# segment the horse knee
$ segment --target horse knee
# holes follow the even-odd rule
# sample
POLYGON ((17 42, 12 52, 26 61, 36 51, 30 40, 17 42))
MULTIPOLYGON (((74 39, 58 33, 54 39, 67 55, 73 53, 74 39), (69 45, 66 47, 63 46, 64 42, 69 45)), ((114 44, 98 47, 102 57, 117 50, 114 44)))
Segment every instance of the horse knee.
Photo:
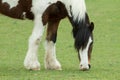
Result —
POLYGON ((39 45, 41 39, 39 38, 41 37, 32 37, 32 35, 29 39, 29 44, 32 44, 39 45))
POLYGON ((46 40, 50 41, 54 41, 52 42, 56 43, 57 33, 51 33, 53 34, 48 34, 46 38, 46 40))

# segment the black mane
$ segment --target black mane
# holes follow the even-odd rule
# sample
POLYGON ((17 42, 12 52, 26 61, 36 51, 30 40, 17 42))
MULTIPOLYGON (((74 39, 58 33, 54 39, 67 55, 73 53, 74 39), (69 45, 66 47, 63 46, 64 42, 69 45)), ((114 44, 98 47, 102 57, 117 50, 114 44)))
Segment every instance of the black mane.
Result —
POLYGON ((81 20, 78 21, 78 19, 74 20, 73 18, 74 18, 73 14, 71 12, 72 16, 73 17, 69 17, 69 19, 73 27, 73 31, 72 29, 74 40, 75 38, 75 42, 74 45, 77 50, 81 49, 80 48, 84 49, 86 47, 90 36, 92 37, 92 33, 94 26, 94 24, 89 22, 89 19, 87 13, 85 15, 85 19, 81 20))

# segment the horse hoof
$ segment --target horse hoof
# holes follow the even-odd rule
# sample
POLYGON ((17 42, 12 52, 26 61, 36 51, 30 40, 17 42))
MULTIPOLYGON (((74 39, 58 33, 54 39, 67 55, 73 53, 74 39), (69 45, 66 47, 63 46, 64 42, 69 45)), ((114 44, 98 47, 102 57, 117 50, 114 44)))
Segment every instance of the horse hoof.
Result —
POLYGON ((34 68, 28 70, 30 70, 37 71, 41 69, 38 67, 39 68, 34 68))
POLYGON ((48 67, 45 69, 50 70, 56 70, 61 71, 63 69, 59 66, 55 66, 57 67, 48 67))
POLYGON ((40 68, 39 66, 35 67, 29 66, 25 66, 26 69, 29 70, 37 71, 41 69, 40 68))
POLYGON ((56 67, 55 70, 61 71, 63 69, 60 67, 56 67))
POLYGON ((37 71, 41 69, 40 68, 39 66, 34 67, 32 66, 25 66, 26 69, 29 70, 37 71))
POLYGON ((58 60, 54 59, 56 60, 51 61, 45 60, 45 69, 50 70, 62 70, 61 65, 58 60))
POLYGON ((31 62, 29 61, 27 62, 26 60, 24 63, 24 67, 29 70, 36 70, 34 71, 39 70, 40 70, 40 63, 37 61, 33 62, 32 60, 31 62))

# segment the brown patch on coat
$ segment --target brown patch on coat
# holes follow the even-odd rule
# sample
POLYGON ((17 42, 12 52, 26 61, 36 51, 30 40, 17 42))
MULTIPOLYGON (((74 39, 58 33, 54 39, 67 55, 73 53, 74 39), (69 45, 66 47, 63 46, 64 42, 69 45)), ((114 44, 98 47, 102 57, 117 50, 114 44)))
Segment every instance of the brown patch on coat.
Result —
POLYGON ((47 23, 47 22, 52 21, 54 21, 52 22, 56 21, 60 20, 64 18, 68 15, 67 12, 67 11, 64 4, 62 2, 58 1, 57 2, 52 4, 47 8, 43 14, 42 19, 44 25, 48 24, 47 23))
POLYGON ((91 44, 88 51, 88 64, 90 64, 91 56, 93 45, 91 44))
POLYGON ((10 9, 10 5, 9 4, 5 2, 6 3, 2 3, 2 0, 0 0, 0 13, 1 13, 7 16, 14 18, 20 19, 24 19, 25 17, 29 19, 33 19, 34 17, 33 13, 31 11, 32 4, 32 0, 19 0, 18 5, 17 6, 10 9), (25 13, 25 14, 22 13, 26 12, 25 13))
MULTIPOLYGON (((93 46, 93 42, 92 42, 89 47, 88 52, 88 64, 90 64, 91 57, 93 46)), ((93 33, 91 36, 91 37, 93 41, 93 33)))
POLYGON ((56 42, 57 34, 58 26, 60 21, 59 20, 57 21, 52 21, 50 22, 49 20, 47 30, 47 35, 46 39, 49 41, 53 41, 55 43, 56 42))
POLYGON ((55 43, 56 42, 57 32, 60 20, 64 18, 68 15, 67 12, 67 11, 64 4, 61 2, 59 1, 55 3, 50 5, 45 11, 43 14, 42 18, 43 24, 44 25, 46 25, 48 23, 47 31, 47 35, 46 39, 49 41, 53 41, 55 43))

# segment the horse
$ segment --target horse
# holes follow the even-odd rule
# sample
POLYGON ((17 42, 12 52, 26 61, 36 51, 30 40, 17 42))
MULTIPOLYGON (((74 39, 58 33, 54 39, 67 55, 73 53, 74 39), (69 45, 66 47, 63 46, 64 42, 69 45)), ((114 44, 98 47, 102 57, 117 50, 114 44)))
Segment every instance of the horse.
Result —
POLYGON ((72 30, 74 41, 74 46, 76 50, 78 53, 78 55, 80 62, 79 66, 81 71, 82 69, 83 71, 91 69, 90 68, 90 64, 91 56, 93 45, 93 35, 94 23, 92 22, 90 22, 88 14, 87 14, 85 2, 84 0, 0 0, 0 13, 9 17, 23 20, 27 18, 27 19, 35 21, 34 22, 34 27, 31 36, 29 37, 28 46, 28 50, 24 60, 24 67, 29 70, 40 70, 40 64, 38 60, 38 56, 37 51, 38 53, 38 47, 40 43, 46 24, 47 26, 47 31, 45 43, 45 61, 44 59, 45 65, 45 69, 54 70, 62 70, 62 69, 61 65, 56 56, 56 46, 55 46, 57 38, 57 32, 60 21, 65 18, 68 17, 69 20, 73 28, 72 30))

